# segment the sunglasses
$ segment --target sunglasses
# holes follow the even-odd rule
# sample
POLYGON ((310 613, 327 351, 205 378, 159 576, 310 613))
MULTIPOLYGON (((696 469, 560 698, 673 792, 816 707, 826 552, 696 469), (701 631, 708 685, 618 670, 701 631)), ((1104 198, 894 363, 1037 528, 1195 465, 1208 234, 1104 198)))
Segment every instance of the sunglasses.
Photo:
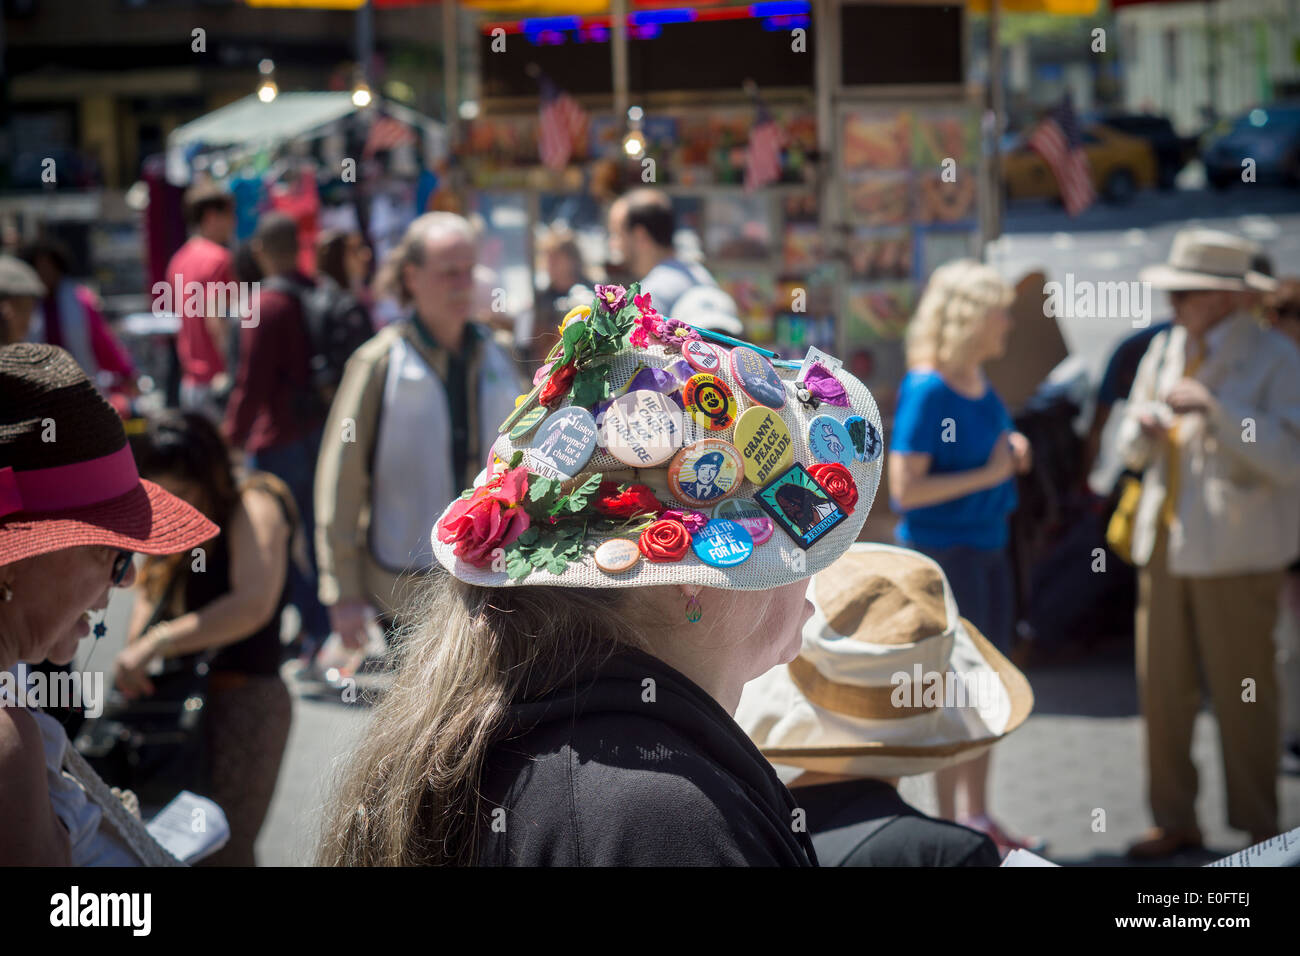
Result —
POLYGON ((120 587, 122 582, 125 578, 134 558, 134 552, 120 549, 117 553, 112 566, 111 577, 111 582, 113 587, 120 587))

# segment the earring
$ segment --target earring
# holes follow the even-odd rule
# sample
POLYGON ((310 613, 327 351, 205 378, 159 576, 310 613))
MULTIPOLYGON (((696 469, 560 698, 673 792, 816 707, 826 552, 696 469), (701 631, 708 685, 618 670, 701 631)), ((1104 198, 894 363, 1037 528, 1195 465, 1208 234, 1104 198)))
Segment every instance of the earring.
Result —
POLYGON ((7 584, 0 584, 0 601, 7 603, 13 600, 14 594, 12 588, 7 584))
POLYGON ((686 606, 685 613, 686 620, 691 623, 698 623, 702 617, 702 608, 697 595, 692 595, 689 599, 686 606))

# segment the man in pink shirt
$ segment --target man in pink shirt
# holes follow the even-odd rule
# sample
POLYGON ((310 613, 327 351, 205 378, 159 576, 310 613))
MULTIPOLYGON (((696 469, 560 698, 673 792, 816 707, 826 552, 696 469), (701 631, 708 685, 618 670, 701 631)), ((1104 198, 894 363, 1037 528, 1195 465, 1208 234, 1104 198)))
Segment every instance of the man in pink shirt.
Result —
MULTIPOLYGON (((221 418, 214 398, 228 383, 226 361, 229 316, 218 314, 211 291, 203 295, 204 315, 189 314, 195 310, 186 307, 190 283, 198 282, 208 291, 214 283, 232 289, 235 281, 232 255, 227 246, 233 236, 235 221, 233 198, 216 184, 205 183, 190 187, 185 196, 186 214, 194 234, 170 259, 166 272, 166 281, 173 284, 172 298, 181 317, 181 326, 177 339, 177 350, 181 371, 181 404, 183 408, 204 411, 216 418, 221 418)), ((231 295, 218 295, 215 301, 230 302, 231 295)))

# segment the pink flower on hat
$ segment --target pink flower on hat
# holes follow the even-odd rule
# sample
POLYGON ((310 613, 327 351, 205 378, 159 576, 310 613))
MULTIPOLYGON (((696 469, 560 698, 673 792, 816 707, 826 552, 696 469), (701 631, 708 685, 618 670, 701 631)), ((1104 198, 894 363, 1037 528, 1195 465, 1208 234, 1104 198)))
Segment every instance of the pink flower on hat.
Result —
POLYGON ((528 489, 528 472, 524 466, 498 474, 475 490, 470 497, 456 501, 440 522, 437 531, 439 542, 453 544, 456 557, 481 569, 490 564, 494 550, 510 545, 529 528, 530 519, 522 504, 528 489))

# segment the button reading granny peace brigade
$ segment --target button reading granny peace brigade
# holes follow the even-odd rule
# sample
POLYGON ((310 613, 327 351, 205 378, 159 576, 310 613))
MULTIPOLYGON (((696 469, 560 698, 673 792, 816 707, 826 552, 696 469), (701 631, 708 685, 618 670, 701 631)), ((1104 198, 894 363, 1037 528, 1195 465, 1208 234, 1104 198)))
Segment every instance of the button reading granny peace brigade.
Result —
POLYGON ((847 467, 853 462, 855 455, 853 443, 848 430, 842 422, 828 415, 821 415, 813 418, 809 424, 809 445, 814 458, 823 463, 838 463, 847 467))
POLYGON ((714 519, 709 522, 702 531, 692 537, 692 547, 697 557, 706 564, 715 567, 730 567, 745 562, 753 552, 754 545, 749 533, 738 523, 723 519, 714 519))
POLYGON ((774 409, 781 409, 786 403, 786 391, 784 383, 770 362, 756 351, 746 347, 736 347, 731 350, 730 361, 732 371, 745 394, 753 401, 774 409))
POLYGON ((695 369, 702 372, 716 372, 721 366, 722 357, 720 352, 713 344, 700 340, 689 340, 682 347, 682 352, 687 362, 695 369))
POLYGON ((510 429, 509 436, 512 441, 518 440, 530 432, 546 417, 547 409, 543 406, 536 406, 526 412, 522 418, 510 429))
POLYGON ((669 465, 668 472, 669 485, 675 497, 690 504, 704 504, 720 500, 737 490, 744 477, 744 463, 737 449, 729 443, 720 439, 703 439, 680 451, 669 465))
POLYGON ((599 569, 611 574, 620 574, 634 567, 641 557, 637 542, 624 538, 615 538, 604 541, 595 551, 594 560, 599 569))
POLYGON ((603 446, 619 461, 634 467, 648 467, 660 464, 672 457, 681 446, 684 436, 682 411, 670 396, 648 390, 637 390, 616 398, 606 411, 602 422, 601 435, 603 446))
POLYGON ((712 517, 716 519, 724 519, 738 523, 749 533, 755 546, 761 545, 771 538, 775 529, 774 521, 751 499, 737 498, 729 498, 719 503, 713 510, 712 517))
POLYGON ((592 455, 597 443, 597 431, 593 417, 585 408, 569 406, 551 415, 540 428, 530 450, 531 470, 550 478, 568 479, 576 476, 592 455))
POLYGON ((691 377, 683 388, 683 399, 686 410, 698 425, 712 431, 718 431, 731 427, 735 420, 737 409, 737 403, 729 386, 720 378, 713 374, 701 372, 691 377))
POLYGON ((779 414, 764 405, 754 405, 742 413, 736 425, 734 440, 745 462, 745 475, 749 481, 760 487, 793 462, 792 438, 788 427, 779 414))

